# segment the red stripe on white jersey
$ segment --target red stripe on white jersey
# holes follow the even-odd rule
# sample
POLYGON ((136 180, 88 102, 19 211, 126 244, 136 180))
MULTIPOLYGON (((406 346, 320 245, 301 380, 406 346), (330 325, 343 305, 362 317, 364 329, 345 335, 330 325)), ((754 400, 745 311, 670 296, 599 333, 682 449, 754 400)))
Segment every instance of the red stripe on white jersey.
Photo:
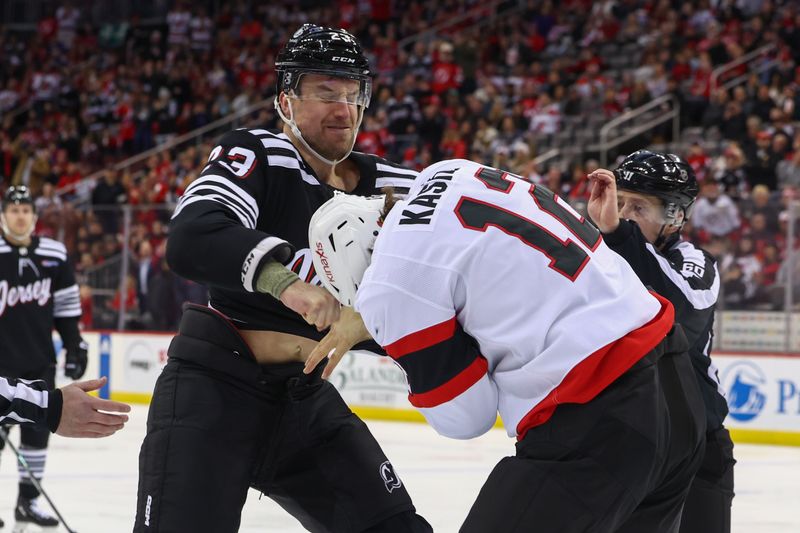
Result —
POLYGON ((652 295, 660 301, 661 309, 651 321, 621 338, 601 348, 588 356, 570 370, 559 385, 522 418, 516 428, 517 440, 522 440, 529 429, 547 422, 553 414, 558 405, 567 403, 582 404, 590 401, 621 376, 663 340, 674 324, 674 308, 668 300, 651 291, 652 295))
POLYGON ((432 408, 447 402, 455 398, 467 390, 485 375, 488 369, 488 365, 487 361, 484 357, 479 356, 465 369, 445 383, 425 393, 417 394, 409 394, 408 398, 410 403, 417 408, 432 408))
POLYGON ((456 319, 454 315, 451 319, 407 335, 384 347, 388 355, 395 359, 399 358, 410 353, 416 352, 430 347, 453 337, 456 329, 456 319))

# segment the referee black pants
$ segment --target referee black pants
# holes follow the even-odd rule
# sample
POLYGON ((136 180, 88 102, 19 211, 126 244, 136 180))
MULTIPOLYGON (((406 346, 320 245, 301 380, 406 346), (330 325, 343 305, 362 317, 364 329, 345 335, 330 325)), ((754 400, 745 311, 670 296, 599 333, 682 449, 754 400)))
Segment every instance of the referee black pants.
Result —
MULTIPOLYGON (((241 511, 249 487, 253 487, 276 501, 310 531, 342 533, 369 532, 431 532, 430 525, 417 515, 404 485, 364 423, 351 412, 333 386, 320 378, 322 366, 309 376, 302 374, 302 363, 259 366, 250 354, 249 349, 230 324, 206 308, 191 307, 185 311, 178 334, 169 348, 170 359, 157 382, 148 417, 147 432, 140 454, 138 499, 134 533, 232 533, 238 531, 241 511)), ((263 524, 263 531, 278 531, 277 525, 263 524)))
POLYGON ((547 423, 531 428, 517 446, 516 455, 502 459, 489 476, 461 529, 468 533, 502 532, 571 533, 677 533, 684 502, 692 480, 700 464, 705 435, 705 417, 703 404, 686 349, 686 340, 677 326, 664 341, 600 394, 586 404, 565 404, 558 407, 547 423))
POLYGON ((731 533, 731 510, 734 493, 734 468, 733 443, 727 429, 720 427, 706 433, 706 443, 700 468, 693 481, 687 498, 681 522, 680 533, 731 533))

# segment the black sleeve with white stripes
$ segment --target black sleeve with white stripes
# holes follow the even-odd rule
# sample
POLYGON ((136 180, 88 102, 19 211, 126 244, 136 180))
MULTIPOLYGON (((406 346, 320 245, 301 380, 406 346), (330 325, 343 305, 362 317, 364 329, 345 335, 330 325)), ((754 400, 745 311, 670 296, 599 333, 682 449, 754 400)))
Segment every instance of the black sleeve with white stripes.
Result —
POLYGON ((621 220, 618 229, 604 236, 605 243, 626 260, 643 283, 662 296, 668 299, 674 305, 676 319, 683 327, 690 344, 694 344, 705 330, 716 304, 720 282, 715 261, 712 256, 688 243, 682 243, 670 250, 666 256, 662 255, 648 242, 635 222, 621 220))
POLYGON ((256 137, 244 130, 236 130, 224 135, 209 157, 209 161, 198 178, 192 182, 179 201, 171 220, 167 248, 167 259, 172 269, 181 276, 208 285, 232 290, 253 292, 258 269, 269 257, 284 263, 289 260, 294 252, 293 247, 286 241, 257 229, 263 198, 281 184, 270 182, 265 175, 268 169, 261 142, 256 137))
POLYGON ((74 274, 74 270, 68 258, 66 248, 62 243, 42 236, 36 249, 36 256, 58 259, 58 268, 53 283, 53 315, 56 319, 61 318, 77 318, 81 316, 79 288, 74 274))
POLYGON ((385 187, 391 187, 398 198, 403 199, 406 197, 418 174, 415 170, 409 169, 390 162, 382 158, 376 157, 376 176, 375 185, 377 190, 376 193, 380 194, 385 187))
POLYGON ((60 421, 63 400, 60 391, 48 392, 44 380, 30 381, 0 377, 0 424, 32 424, 49 428, 52 432, 57 428, 60 421))

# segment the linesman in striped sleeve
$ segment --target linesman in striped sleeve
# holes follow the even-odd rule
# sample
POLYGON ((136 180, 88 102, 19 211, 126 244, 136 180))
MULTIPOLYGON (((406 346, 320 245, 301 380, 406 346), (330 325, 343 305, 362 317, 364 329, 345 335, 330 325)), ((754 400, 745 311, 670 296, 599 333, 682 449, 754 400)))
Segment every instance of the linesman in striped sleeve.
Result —
MULTIPOLYGON (((2 199, 2 238, 0 242, 0 375, 15 378, 43 380, 49 389, 55 389, 56 355, 50 332, 56 328, 66 350, 65 374, 72 379, 79 379, 86 370, 88 349, 80 334, 78 323, 81 313, 78 286, 64 245, 52 239, 33 235, 36 219, 34 204, 29 190, 23 186, 12 186, 7 189, 2 199)), ((39 492, 31 481, 27 471, 19 466, 20 481, 15 515, 17 522, 29 522, 41 526, 55 526, 59 521, 43 510, 39 503, 39 492)), ((27 425, 21 428, 21 452, 37 479, 41 479, 45 468, 49 432, 46 427, 27 425)), ((0 440, 0 450, 4 447, 5 441, 0 440)))
POLYGON ((676 155, 641 150, 627 156, 614 172, 600 168, 588 177, 595 182, 589 203, 589 213, 602 232, 606 243, 629 263, 643 283, 671 301, 675 309, 675 321, 682 326, 690 345, 689 351, 703 400, 706 416, 706 440, 703 462, 694 479, 684 507, 680 528, 680 533, 731 533, 731 508, 734 495, 734 468, 733 443, 724 423, 728 407, 716 368, 711 358, 714 313, 719 292, 720 280, 715 258, 681 237, 681 229, 690 216, 699 189, 692 167, 676 155))
MULTIPOLYGON (((417 173, 371 155, 352 150, 370 96, 372 82, 369 64, 358 41, 346 31, 303 24, 276 57, 277 83, 276 109, 284 124, 282 131, 241 129, 226 133, 212 151, 204 169, 179 200, 171 221, 166 255, 173 272, 209 287, 209 306, 187 306, 168 353, 170 358, 155 387, 140 455, 138 499, 134 531, 138 533, 233 533, 239 529, 241 510, 250 486, 274 500, 311 532, 429 532, 432 528, 417 513, 403 482, 365 424, 352 413, 334 387, 322 378, 324 363, 309 375, 303 374, 304 362, 329 330, 346 341, 361 335, 343 326, 339 317, 351 313, 320 285, 320 277, 331 273, 314 269, 312 256, 321 252, 308 246, 308 226, 314 212, 337 192, 368 197, 391 185, 399 195, 407 192, 417 173)), ((376 343, 362 343, 356 348, 380 351, 376 343)), ((266 523, 264 531, 278 531, 266 523)))

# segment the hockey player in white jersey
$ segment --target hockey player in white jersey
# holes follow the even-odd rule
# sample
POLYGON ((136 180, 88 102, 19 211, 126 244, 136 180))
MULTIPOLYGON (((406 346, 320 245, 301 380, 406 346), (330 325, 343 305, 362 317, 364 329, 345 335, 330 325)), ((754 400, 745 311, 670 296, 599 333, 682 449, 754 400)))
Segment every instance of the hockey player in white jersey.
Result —
MULTIPOLYGON (((310 226, 310 245, 318 250, 315 265, 328 289, 345 305, 356 304, 351 331, 358 331, 359 312, 367 331, 406 373, 410 400, 442 436, 463 439, 479 436, 494 426, 498 412, 509 435, 518 439, 516 455, 502 459, 488 478, 460 531, 676 532, 691 479, 698 468, 704 433, 704 418, 682 328, 673 326, 673 307, 667 300, 647 291, 628 264, 604 244, 599 230, 546 188, 533 185, 516 176, 466 160, 450 160, 433 165, 419 175, 405 201, 400 201, 380 220, 381 199, 332 198, 316 212, 310 226)), ((333 342, 322 341, 307 363, 306 371, 336 347, 330 367, 346 347, 332 330, 333 342)))
POLYGON ((699 189, 692 167, 675 155, 641 150, 627 156, 614 171, 599 168, 588 177, 595 183, 589 203, 589 214, 601 230, 606 244, 628 261, 643 283, 669 300, 675 308, 676 322, 682 326, 689 342, 689 354, 695 370, 706 412, 706 445, 703 462, 692 484, 681 520, 681 533, 729 533, 731 529, 731 506, 734 493, 734 471, 733 443, 723 423, 729 409, 710 355, 712 345, 714 312, 719 291, 720 281, 715 259, 710 254, 681 238, 681 229, 689 217, 699 189))

